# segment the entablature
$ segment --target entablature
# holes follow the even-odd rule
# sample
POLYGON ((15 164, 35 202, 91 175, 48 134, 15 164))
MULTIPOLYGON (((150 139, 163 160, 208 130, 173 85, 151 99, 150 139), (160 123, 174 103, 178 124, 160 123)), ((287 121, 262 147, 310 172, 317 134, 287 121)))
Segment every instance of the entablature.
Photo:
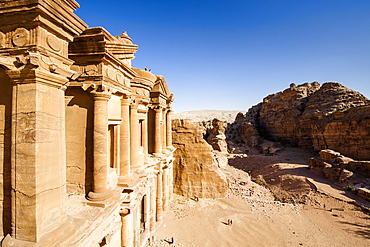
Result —
POLYGON ((121 36, 114 37, 107 31, 101 27, 95 27, 91 28, 87 28, 80 36, 76 37, 69 47, 69 53, 71 58, 80 64, 85 62, 85 60, 93 60, 94 58, 98 60, 104 57, 108 56, 107 53, 120 63, 128 67, 132 66, 131 65, 131 61, 134 57, 135 52, 136 53, 138 46, 131 43, 129 37, 121 36))
POLYGON ((87 26, 78 16, 73 13, 79 6, 77 2, 73 0, 64 1, 50 0, 16 0, 12 1, 0 0, 0 14, 1 32, 8 32, 17 28, 22 27, 27 29, 31 29, 37 26, 42 26, 49 31, 60 38, 65 39, 70 42, 75 35, 79 35, 87 26), (18 17, 22 14, 22 18, 18 17))

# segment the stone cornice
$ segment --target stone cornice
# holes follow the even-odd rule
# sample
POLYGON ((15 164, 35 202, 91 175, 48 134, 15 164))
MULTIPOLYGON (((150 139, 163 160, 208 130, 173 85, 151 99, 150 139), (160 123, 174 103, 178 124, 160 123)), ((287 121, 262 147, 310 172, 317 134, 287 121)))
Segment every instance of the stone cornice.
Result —
POLYGON ((31 27, 39 24, 36 22, 40 22, 44 24, 45 28, 52 29, 54 34, 62 34, 71 41, 72 36, 80 34, 87 26, 78 16, 73 13, 73 11, 80 6, 73 0, 66 0, 62 1, 50 0, 24 0, 4 1, 0 1, 0 19, 2 19, 2 28, 8 27, 13 28, 19 25, 31 27), (22 14, 22 21, 17 17, 22 14))
POLYGON ((67 78, 66 77, 55 74, 48 72, 35 69, 30 69, 32 70, 8 70, 6 71, 8 75, 11 79, 13 84, 26 84, 39 83, 58 88, 59 89, 65 90, 69 82, 67 78))
MULTIPOLYGON (((69 57, 74 60, 76 65, 83 66, 89 64, 96 64, 103 63, 111 66, 116 69, 120 71, 130 80, 138 75, 132 68, 127 65, 120 59, 122 54, 116 56, 114 52, 118 53, 117 49, 108 48, 113 46, 122 48, 126 52, 127 52, 126 47, 131 47, 133 51, 137 50, 133 48, 137 45, 130 45, 124 44, 119 42, 117 38, 108 33, 104 28, 98 27, 86 29, 79 37, 76 37, 69 47, 69 57)), ((124 58, 128 58, 133 57, 133 53, 131 55, 125 53, 124 58)))
POLYGON ((135 68, 132 69, 137 73, 137 76, 131 80, 131 86, 134 87, 140 87, 150 91, 153 87, 156 80, 156 76, 150 72, 135 68))

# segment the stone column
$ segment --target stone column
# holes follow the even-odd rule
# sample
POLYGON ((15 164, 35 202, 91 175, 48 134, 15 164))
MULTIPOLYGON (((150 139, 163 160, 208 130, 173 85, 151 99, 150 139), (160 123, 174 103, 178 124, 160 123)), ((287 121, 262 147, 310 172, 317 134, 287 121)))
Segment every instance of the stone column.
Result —
POLYGON ((100 201, 106 199, 110 194, 108 188, 108 124, 108 102, 111 96, 109 93, 103 92, 92 92, 93 97, 94 101, 94 128, 93 139, 94 157, 93 186, 93 190, 88 195, 89 200, 94 201, 100 201))
POLYGON ((156 228, 156 197, 157 181, 156 177, 153 177, 153 185, 151 186, 150 195, 150 220, 149 218, 150 226, 150 232, 153 234, 156 228))
POLYGON ((163 204, 163 196, 162 179, 162 171, 159 171, 157 175, 157 185, 156 202, 156 221, 158 222, 162 220, 163 204))
POLYGON ((120 213, 122 225, 121 230, 121 246, 124 247, 133 247, 134 238, 133 223, 133 215, 128 208, 123 208, 125 209, 121 209, 120 213))
POLYGON ((143 150, 144 148, 143 152, 145 156, 145 158, 148 153, 148 127, 147 112, 145 116, 145 117, 142 123, 142 140, 143 150))
POLYGON ((162 141, 161 126, 162 110, 159 106, 158 108, 155 108, 155 124, 154 149, 154 153, 158 153, 158 154, 162 152, 162 141))
POLYGON ((130 174, 130 108, 129 108, 131 100, 128 98, 122 98, 121 101, 121 117, 122 119, 120 129, 120 171, 119 175, 121 176, 125 176, 130 174))
POLYGON ((172 144, 172 112, 173 112, 172 110, 168 110, 167 112, 166 121, 166 140, 167 148, 171 149, 173 147, 172 144))
POLYGON ((173 161, 171 161, 171 164, 170 162, 168 170, 169 174, 169 196, 168 200, 171 201, 173 196, 173 161))
MULTIPOLYGON (((164 149, 167 147, 166 140, 167 142, 166 137, 166 129, 167 131, 166 123, 167 125, 166 118, 166 111, 164 108, 162 112, 161 130, 162 147, 162 149, 164 149)), ((163 150, 162 151, 163 153, 163 150)))
POLYGON ((137 105, 133 104, 131 104, 130 109, 130 169, 133 170, 137 169, 139 166, 138 162, 139 158, 138 155, 140 142, 139 144, 139 132, 138 134, 139 129, 138 114, 137 109, 137 105))
POLYGON ((163 183, 163 190, 162 188, 163 194, 163 210, 166 211, 167 209, 169 196, 169 192, 168 175, 168 167, 164 169, 163 172, 162 178, 163 180, 162 185, 163 183))

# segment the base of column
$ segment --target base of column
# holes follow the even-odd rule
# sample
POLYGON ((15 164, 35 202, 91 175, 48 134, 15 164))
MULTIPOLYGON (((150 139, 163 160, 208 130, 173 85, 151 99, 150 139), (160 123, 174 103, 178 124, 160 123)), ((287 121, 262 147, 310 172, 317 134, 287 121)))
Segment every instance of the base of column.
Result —
POLYGON ((113 194, 113 190, 109 189, 104 192, 98 193, 97 193, 90 191, 87 196, 86 198, 90 201, 96 202, 100 202, 105 201, 110 198, 111 198, 113 194))

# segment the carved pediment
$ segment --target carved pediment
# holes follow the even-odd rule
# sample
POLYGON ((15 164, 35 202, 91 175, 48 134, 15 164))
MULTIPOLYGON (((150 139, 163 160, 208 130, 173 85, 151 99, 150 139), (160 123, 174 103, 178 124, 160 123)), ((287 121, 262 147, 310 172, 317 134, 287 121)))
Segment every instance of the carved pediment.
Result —
POLYGON ((171 96, 171 94, 169 90, 164 76, 158 75, 154 86, 151 92, 154 93, 158 93, 166 97, 166 98, 170 98, 171 96))

